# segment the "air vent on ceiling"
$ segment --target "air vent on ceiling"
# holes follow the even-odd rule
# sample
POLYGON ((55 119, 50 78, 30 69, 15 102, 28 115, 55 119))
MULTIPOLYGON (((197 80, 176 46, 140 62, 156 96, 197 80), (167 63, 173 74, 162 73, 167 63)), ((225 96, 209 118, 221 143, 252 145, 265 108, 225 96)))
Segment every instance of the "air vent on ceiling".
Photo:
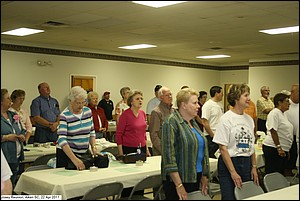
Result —
POLYGON ((67 27, 70 26, 64 23, 52 21, 49 21, 44 23, 43 22, 42 26, 51 27, 67 27))
POLYGON ((219 47, 213 47, 209 49, 213 50, 221 50, 223 48, 219 47))

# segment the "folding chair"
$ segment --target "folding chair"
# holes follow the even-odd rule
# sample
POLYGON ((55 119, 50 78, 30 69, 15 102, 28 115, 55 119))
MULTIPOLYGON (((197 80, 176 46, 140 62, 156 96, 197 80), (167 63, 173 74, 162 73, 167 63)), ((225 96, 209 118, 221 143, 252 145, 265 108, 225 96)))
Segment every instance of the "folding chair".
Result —
POLYGON ((40 156, 37 158, 35 160, 32 165, 32 166, 41 165, 47 165, 47 162, 52 158, 56 157, 56 154, 54 153, 52 154, 48 154, 40 156))
POLYGON ((252 181, 242 182, 242 188, 235 187, 234 192, 235 198, 238 200, 244 199, 250 197, 262 194, 264 193, 263 188, 257 185, 252 181))
POLYGON ((196 191, 188 193, 188 200, 212 200, 210 196, 209 197, 209 193, 208 195, 203 195, 199 189, 198 191, 196 191))
POLYGON ((113 196, 113 199, 117 200, 120 199, 123 188, 123 184, 119 182, 113 182, 109 183, 101 184, 87 191, 81 200, 95 200, 105 198, 109 198, 107 197, 113 196))
POLYGON ((290 184, 286 178, 280 173, 278 172, 273 172, 275 173, 270 173, 265 175, 263 179, 263 181, 266 191, 268 192, 276 190, 290 186, 290 184))
POLYGON ((29 167, 25 169, 25 172, 33 171, 40 170, 48 169, 52 169, 53 168, 47 165, 37 165, 35 166, 29 166, 29 167))
POLYGON ((220 194, 221 194, 221 191, 219 182, 218 173, 217 169, 212 172, 211 172, 209 180, 209 194, 212 199, 215 195, 220 194))
POLYGON ((159 174, 157 175, 147 176, 136 184, 133 188, 128 198, 128 200, 151 200, 150 198, 146 197, 143 195, 134 195, 135 192, 138 191, 147 189, 152 188, 156 188, 161 187, 162 183, 161 175, 159 174))

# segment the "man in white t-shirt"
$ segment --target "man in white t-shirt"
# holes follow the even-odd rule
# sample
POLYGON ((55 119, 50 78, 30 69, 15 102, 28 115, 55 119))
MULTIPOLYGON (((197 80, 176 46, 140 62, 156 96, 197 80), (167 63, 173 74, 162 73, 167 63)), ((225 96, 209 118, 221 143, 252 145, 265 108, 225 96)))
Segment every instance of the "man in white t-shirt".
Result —
POLYGON ((147 118, 147 122, 149 126, 150 123, 150 119, 152 110, 157 106, 160 104, 160 100, 158 94, 159 89, 163 86, 160 85, 156 85, 154 89, 155 95, 156 96, 149 100, 149 102, 147 104, 146 112, 147 118))
POLYGON ((211 158, 216 158, 215 153, 218 149, 219 148, 218 144, 217 144, 212 141, 216 128, 216 126, 219 121, 220 117, 224 114, 224 110, 221 102, 223 97, 223 92, 222 87, 218 86, 215 86, 211 87, 210 92, 211 99, 210 99, 206 102, 204 104, 202 108, 202 114, 201 118, 203 119, 204 133, 206 137, 208 142, 209 156, 211 158))

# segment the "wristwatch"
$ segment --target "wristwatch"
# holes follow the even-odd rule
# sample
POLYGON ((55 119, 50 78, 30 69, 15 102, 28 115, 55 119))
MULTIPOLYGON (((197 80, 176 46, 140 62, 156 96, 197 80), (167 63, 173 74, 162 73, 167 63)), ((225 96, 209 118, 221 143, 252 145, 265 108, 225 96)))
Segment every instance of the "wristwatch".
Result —
POLYGON ((278 150, 282 149, 280 144, 278 145, 276 145, 276 147, 278 150))

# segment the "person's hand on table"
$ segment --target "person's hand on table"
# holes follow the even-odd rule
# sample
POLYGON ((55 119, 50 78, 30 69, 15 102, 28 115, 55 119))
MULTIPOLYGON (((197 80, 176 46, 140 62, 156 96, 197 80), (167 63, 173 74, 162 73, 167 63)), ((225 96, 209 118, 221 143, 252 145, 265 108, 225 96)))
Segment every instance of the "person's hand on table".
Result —
POLYGON ((92 147, 93 157, 99 156, 103 156, 104 155, 100 152, 98 150, 96 146, 96 145, 92 147))
POLYGON ((120 161, 123 160, 123 156, 125 155, 121 154, 123 155, 118 154, 116 158, 116 159, 120 161))
POLYGON ((85 165, 84 164, 80 159, 76 157, 75 161, 72 161, 76 167, 78 171, 79 170, 84 170, 85 169, 85 165))
POLYGON ((146 156, 149 157, 151 156, 151 154, 148 148, 146 151, 146 156))

